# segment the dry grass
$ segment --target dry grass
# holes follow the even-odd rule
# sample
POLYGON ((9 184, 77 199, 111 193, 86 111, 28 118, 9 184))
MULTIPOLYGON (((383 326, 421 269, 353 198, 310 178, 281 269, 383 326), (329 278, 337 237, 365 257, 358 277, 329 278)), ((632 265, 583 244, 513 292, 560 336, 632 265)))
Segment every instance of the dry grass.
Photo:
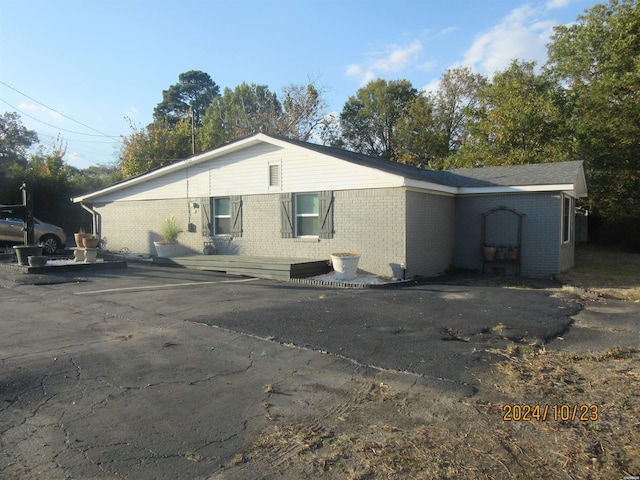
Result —
MULTIPOLYGON (((356 380, 342 391, 338 408, 326 408, 324 414, 308 418, 279 417, 251 446, 236 456, 222 478, 315 478, 359 480, 364 479, 554 478, 569 479, 620 479, 640 474, 640 352, 635 349, 618 348, 598 353, 578 354, 562 352, 551 353, 539 346, 513 345, 497 352, 507 359, 486 369, 477 378, 481 391, 471 399, 461 400, 445 394, 418 388, 398 389, 384 383, 368 385, 356 380), (538 416, 549 406, 546 419, 505 421, 508 405, 541 406, 538 416), (577 412, 575 418, 562 419, 564 414, 572 415, 575 405, 577 412)), ((565 282, 587 290, 584 302, 597 300, 599 294, 634 301, 640 300, 640 255, 582 246, 576 253, 576 267, 562 276, 565 282)))
POLYGON ((527 478, 618 479, 640 472, 640 401, 635 393, 640 375, 640 353, 630 349, 617 349, 594 355, 577 355, 539 351, 538 355, 515 357, 498 365, 481 380, 491 382, 490 389, 468 401, 436 400, 413 393, 401 393, 389 387, 354 388, 344 395, 351 395, 349 411, 331 412, 322 417, 277 425, 262 434, 251 447, 240 455, 242 471, 234 479, 257 471, 287 478, 375 479, 527 478), (555 420, 550 409, 546 421, 504 421, 504 405, 597 406, 598 420, 555 420), (501 402, 487 400, 496 396, 503 398, 501 402))
POLYGON ((560 279, 565 283, 591 291, 597 292, 603 295, 628 301, 640 301, 640 253, 630 253, 621 250, 590 246, 581 246, 576 249, 574 268, 560 275, 560 279))

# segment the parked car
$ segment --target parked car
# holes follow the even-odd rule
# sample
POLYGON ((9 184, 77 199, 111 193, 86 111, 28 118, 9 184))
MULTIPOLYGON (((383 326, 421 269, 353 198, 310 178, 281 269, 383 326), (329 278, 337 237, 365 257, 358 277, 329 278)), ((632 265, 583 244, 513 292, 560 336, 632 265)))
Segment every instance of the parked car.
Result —
MULTIPOLYGON (((34 239, 36 243, 43 246, 43 253, 52 254, 58 250, 64 248, 66 240, 66 235, 62 228, 42 221, 34 217, 34 239)), ((17 218, 10 213, 0 213, 0 243, 20 244, 24 243, 23 219, 17 218)))

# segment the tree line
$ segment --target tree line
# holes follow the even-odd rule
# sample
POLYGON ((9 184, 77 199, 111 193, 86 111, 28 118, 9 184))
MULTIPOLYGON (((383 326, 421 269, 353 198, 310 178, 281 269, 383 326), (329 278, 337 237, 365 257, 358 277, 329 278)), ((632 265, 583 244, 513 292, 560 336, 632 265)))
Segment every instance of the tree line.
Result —
MULTIPOLYGON (((434 91, 419 90, 407 80, 374 80, 349 97, 339 113, 328 112, 323 89, 310 80, 307 84, 285 86, 278 95, 266 85, 244 83, 222 91, 206 72, 190 71, 179 75, 178 82, 162 92, 162 100, 154 109, 152 122, 146 126, 131 125, 131 135, 125 136, 116 168, 97 167, 91 172, 75 172, 62 162, 63 149, 34 155, 31 175, 38 171, 50 181, 69 181, 72 188, 96 185, 101 182, 130 177, 257 132, 261 132, 338 147, 429 169, 439 169, 584 160, 590 196, 585 204, 609 240, 619 240, 640 249, 640 10, 636 0, 611 0, 588 9, 573 24, 556 26, 548 48, 548 61, 543 65, 516 58, 508 67, 487 77, 461 67, 445 71, 434 91)), ((13 163, 14 170, 25 164, 13 163)), ((8 159, 0 152, 0 161, 8 159)), ((33 138, 24 132, 23 139, 33 138)))

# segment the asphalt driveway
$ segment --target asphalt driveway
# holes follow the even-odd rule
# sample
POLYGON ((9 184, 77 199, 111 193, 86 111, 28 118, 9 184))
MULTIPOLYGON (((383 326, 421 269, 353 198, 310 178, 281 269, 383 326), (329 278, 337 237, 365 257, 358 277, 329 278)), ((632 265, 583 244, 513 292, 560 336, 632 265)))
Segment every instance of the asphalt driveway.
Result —
POLYGON ((595 306, 606 311, 592 312, 577 295, 543 288, 505 288, 493 285, 466 285, 456 279, 389 290, 349 290, 289 284, 132 263, 127 270, 37 276, 0 270, 0 478, 203 478, 217 471, 269 423, 265 404, 311 414, 332 396, 335 389, 357 378, 404 382, 407 388, 436 388, 467 397, 475 392, 473 372, 499 357, 489 351, 511 343, 548 343, 549 348, 598 347, 605 328, 607 345, 626 341, 637 347, 638 305, 611 302, 595 306), (608 327, 617 321, 626 327, 615 330, 608 327))

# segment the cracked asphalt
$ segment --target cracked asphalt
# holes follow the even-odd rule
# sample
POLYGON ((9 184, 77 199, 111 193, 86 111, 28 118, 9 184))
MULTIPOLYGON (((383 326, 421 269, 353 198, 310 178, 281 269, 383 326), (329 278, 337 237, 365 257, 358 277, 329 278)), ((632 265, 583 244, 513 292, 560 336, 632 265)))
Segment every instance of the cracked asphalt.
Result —
POLYGON ((116 478, 149 479, 206 478, 220 471, 270 423, 264 405, 281 407, 289 413, 310 415, 331 401, 331 390, 349 384, 354 378, 401 383, 407 389, 425 388, 466 396, 475 394, 474 372, 499 358, 489 351, 512 342, 548 344, 549 348, 599 348, 604 337, 608 346, 624 343, 637 346, 640 305, 611 302, 586 310, 578 296, 544 288, 506 288, 494 285, 472 285, 455 279, 391 289, 348 290, 292 284, 134 263, 127 269, 75 274, 28 275, 0 269, 0 478, 116 478))

